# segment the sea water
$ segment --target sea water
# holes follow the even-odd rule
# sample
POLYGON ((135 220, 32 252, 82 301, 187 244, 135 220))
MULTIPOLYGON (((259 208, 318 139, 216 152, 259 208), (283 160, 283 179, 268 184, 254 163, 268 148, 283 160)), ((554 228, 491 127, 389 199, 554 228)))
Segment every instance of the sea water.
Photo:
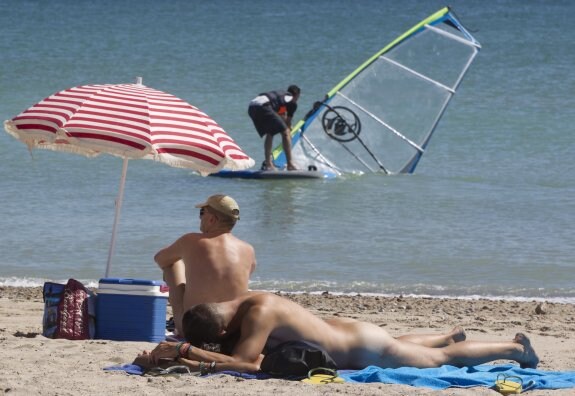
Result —
MULTIPOLYGON (((233 233, 255 246, 258 264, 250 286, 255 289, 470 297, 474 296, 575 302, 575 172, 574 95, 575 34, 571 21, 575 6, 572 1, 453 1, 449 4, 483 47, 443 118, 414 175, 395 176, 374 175, 348 176, 335 180, 234 180, 206 177, 149 161, 130 161, 124 200, 110 276, 143 279, 162 279, 153 254, 185 232, 198 231, 199 217, 194 205, 214 193, 228 193, 240 203, 241 218, 233 233)), ((132 83, 141 75, 145 85, 180 96, 213 117, 259 165, 263 159, 263 146, 247 115, 247 104, 257 93, 296 84, 303 90, 296 119, 357 66, 404 31, 446 4, 440 1, 310 0, 120 1, 102 0, 97 2, 0 0, 0 119, 6 121, 50 94, 76 85, 99 83, 132 83)), ((0 134, 0 285, 40 285, 45 280, 78 279, 93 285, 104 276, 122 164, 121 159, 104 155, 95 159, 61 153, 28 150, 23 144, 5 133, 0 134)))

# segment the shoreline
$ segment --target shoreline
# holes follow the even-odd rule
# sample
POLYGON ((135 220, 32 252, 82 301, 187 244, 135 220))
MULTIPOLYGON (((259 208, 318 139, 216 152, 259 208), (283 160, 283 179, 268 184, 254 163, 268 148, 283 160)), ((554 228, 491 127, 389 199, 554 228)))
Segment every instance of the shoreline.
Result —
MULTIPOLYGON (((479 300, 498 301, 521 302, 553 303, 556 304, 575 304, 575 297, 536 297, 499 295, 479 295, 475 294, 467 295, 457 295, 439 294, 435 295, 425 294, 403 293, 382 293, 355 291, 344 292, 325 290, 315 290, 311 291, 307 290, 297 291, 281 289, 270 289, 250 288, 250 290, 259 290, 277 294, 288 295, 308 295, 315 296, 327 294, 334 296, 348 297, 350 296, 389 298, 437 299, 442 300, 468 300, 472 301, 479 300)), ((4 288, 9 289, 39 289, 41 295, 42 285, 38 282, 27 282, 21 285, 16 282, 0 281, 0 291, 4 288)), ((81 282, 89 289, 96 292, 98 287, 98 282, 94 281, 87 282, 77 279, 81 282)), ((68 280, 45 280, 48 281, 65 284, 68 280)))
MULTIPOLYGON (((332 384, 312 387, 295 381, 277 380, 246 380, 224 375, 202 378, 193 376, 173 377, 145 377, 129 375, 123 372, 106 372, 103 367, 131 363, 139 352, 153 348, 156 343, 93 339, 80 341, 54 340, 41 336, 43 311, 42 288, 0 286, 0 343, 5 357, 0 362, 0 389, 15 395, 44 394, 73 395, 111 394, 118 393, 150 395, 160 392, 172 394, 212 394, 249 395, 258 393, 285 395, 297 394, 396 395, 428 394, 461 395, 473 394, 498 395, 494 390, 482 387, 469 389, 449 388, 441 392, 427 388, 377 383, 367 384, 332 384)), ((393 336, 411 333, 437 333, 449 330, 458 325, 465 328, 469 340, 509 340, 520 330, 528 335, 541 359, 538 369, 552 371, 573 371, 575 367, 575 305, 532 301, 476 300, 348 295, 298 293, 277 293, 297 302, 321 317, 340 316, 372 322, 384 328, 393 336)), ((575 389, 529 391, 528 395, 575 395, 575 389)), ((167 316, 172 312, 169 306, 167 316)))

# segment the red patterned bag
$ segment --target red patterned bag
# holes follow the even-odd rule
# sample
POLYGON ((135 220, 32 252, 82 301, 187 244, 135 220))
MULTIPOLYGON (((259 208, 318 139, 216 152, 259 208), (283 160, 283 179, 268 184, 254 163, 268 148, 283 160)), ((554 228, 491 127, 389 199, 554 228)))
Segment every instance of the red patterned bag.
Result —
POLYGON ((44 285, 45 312, 44 319, 44 335, 50 338, 62 338, 72 340, 81 340, 93 338, 91 329, 92 325, 92 319, 90 315, 89 302, 90 293, 81 282, 73 279, 69 279, 66 285, 56 293, 54 287, 58 284, 48 283, 44 285), (57 300, 57 308, 55 322, 53 312, 57 300), (48 317, 52 317, 51 321, 47 322, 48 317), (48 331, 47 325, 51 327, 48 331), (47 291, 52 292, 51 296, 47 291), (49 309, 49 315, 46 314, 49 309))

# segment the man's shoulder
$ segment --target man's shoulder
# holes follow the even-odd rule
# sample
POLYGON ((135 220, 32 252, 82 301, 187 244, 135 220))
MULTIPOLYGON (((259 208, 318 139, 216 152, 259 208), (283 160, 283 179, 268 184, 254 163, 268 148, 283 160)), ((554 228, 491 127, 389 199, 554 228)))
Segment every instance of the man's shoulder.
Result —
POLYGON ((241 311, 243 311, 243 317, 249 321, 266 322, 266 326, 270 326, 274 327, 278 319, 277 313, 283 310, 281 301, 278 301, 279 297, 272 293, 266 292, 251 292, 253 293, 250 297, 243 301, 241 311))
POLYGON ((272 303, 276 302, 279 297, 273 293, 261 291, 251 291, 249 298, 245 300, 250 306, 263 306, 272 303))
POLYGON ((232 243, 235 243, 251 247, 253 250, 253 246, 248 242, 234 235, 230 229, 230 231, 216 235, 221 238, 232 243))
POLYGON ((181 237, 187 241, 185 242, 194 243, 208 245, 223 245, 232 244, 239 245, 248 246, 253 249, 252 245, 245 241, 237 237, 230 232, 232 231, 225 231, 227 232, 201 233, 192 233, 186 234, 181 237))
POLYGON ((192 232, 191 233, 187 233, 181 236, 180 239, 190 240, 191 239, 197 240, 201 239, 204 234, 200 233, 192 232))
POLYGON ((230 233, 231 234, 229 234, 232 239, 237 242, 251 247, 253 248, 253 246, 248 242, 242 239, 241 239, 234 235, 230 233))
POLYGON ((179 242, 182 248, 187 249, 188 249, 192 246, 199 246, 206 243, 204 242, 207 238, 206 235, 202 233, 197 233, 193 232, 191 233, 187 233, 183 235, 179 238, 179 242))

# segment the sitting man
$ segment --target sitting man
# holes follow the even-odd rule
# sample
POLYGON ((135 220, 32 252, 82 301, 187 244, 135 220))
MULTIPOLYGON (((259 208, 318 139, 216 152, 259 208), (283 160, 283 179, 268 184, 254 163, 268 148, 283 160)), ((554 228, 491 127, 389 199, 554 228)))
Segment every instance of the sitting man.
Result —
POLYGON ((186 233, 169 246, 162 249, 153 257, 163 272, 164 278, 170 289, 169 298, 173 311, 176 330, 178 334, 182 334, 182 314, 196 304, 208 302, 218 302, 231 300, 248 291, 248 280, 256 266, 255 252, 252 246, 232 235, 231 231, 239 217, 239 207, 235 200, 226 195, 212 195, 204 202, 195 206, 200 209, 200 233, 186 233))
POLYGON ((211 371, 229 370, 246 371, 258 371, 265 347, 272 347, 282 342, 293 340, 308 341, 320 346, 333 358, 339 369, 361 369, 371 365, 387 368, 407 366, 422 368, 437 367, 447 364, 458 366, 472 366, 500 359, 516 360, 523 367, 535 368, 539 360, 527 337, 519 332, 512 341, 496 341, 490 342, 470 341, 458 336, 459 331, 454 328, 454 342, 445 342, 443 346, 432 343, 417 342, 417 338, 393 338, 382 328, 373 324, 345 318, 322 319, 292 301, 270 293, 260 292, 250 292, 228 302, 196 305, 185 313, 183 320, 184 335, 189 344, 161 343, 146 357, 153 363, 157 363, 162 359, 180 357, 179 361, 193 368, 201 368, 209 361, 211 371), (223 343, 229 335, 239 337, 229 356, 196 348, 208 343, 223 343))

